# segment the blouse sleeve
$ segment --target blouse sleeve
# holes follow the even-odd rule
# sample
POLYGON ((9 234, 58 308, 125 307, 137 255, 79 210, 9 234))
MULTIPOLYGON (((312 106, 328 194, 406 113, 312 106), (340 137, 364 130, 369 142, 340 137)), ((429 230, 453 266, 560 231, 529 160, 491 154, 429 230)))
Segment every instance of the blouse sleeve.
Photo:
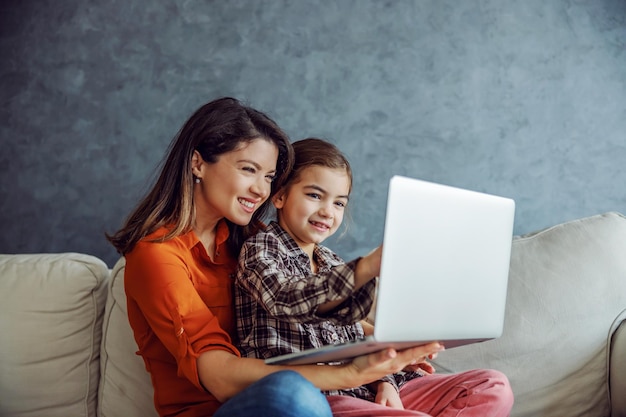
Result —
POLYGON ((229 334, 221 328, 218 319, 207 306, 194 286, 189 264, 192 260, 164 245, 140 242, 126 257, 125 288, 128 303, 129 319, 135 330, 135 335, 140 351, 150 356, 154 354, 153 349, 158 349, 153 340, 155 336, 176 360, 178 367, 178 375, 185 377, 200 389, 204 389, 200 383, 197 370, 197 358, 202 352, 213 349, 225 350, 239 356, 238 351, 232 344, 229 334))
POLYGON ((375 279, 354 292, 354 270, 357 260, 330 268, 327 272, 318 274, 306 273, 294 263, 299 261, 289 256, 286 248, 272 234, 265 234, 262 242, 249 241, 245 243, 240 255, 237 283, 246 292, 270 314, 278 320, 297 323, 310 323, 330 320, 339 324, 352 324, 366 317, 372 305, 375 286, 375 279), (335 310, 322 316, 317 314, 317 309, 322 303, 343 298, 347 299, 335 310))

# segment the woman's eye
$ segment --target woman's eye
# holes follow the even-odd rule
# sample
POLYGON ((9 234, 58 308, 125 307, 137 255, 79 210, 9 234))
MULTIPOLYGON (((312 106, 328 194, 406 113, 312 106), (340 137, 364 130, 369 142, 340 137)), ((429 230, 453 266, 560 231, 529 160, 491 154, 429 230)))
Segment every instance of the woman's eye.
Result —
POLYGON ((276 175, 274 174, 270 174, 266 175, 266 180, 271 183, 272 182, 276 179, 276 175))
POLYGON ((248 166, 246 166, 242 168, 245 171, 247 171, 251 173, 256 173, 256 169, 254 167, 248 166))

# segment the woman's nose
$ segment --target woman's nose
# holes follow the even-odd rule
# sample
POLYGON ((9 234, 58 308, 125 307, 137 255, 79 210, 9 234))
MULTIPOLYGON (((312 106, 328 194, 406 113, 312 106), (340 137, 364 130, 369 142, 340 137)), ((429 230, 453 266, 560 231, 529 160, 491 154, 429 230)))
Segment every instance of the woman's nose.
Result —
POLYGON ((266 178, 262 177, 253 183, 251 187, 251 191, 255 194, 264 199, 268 197, 270 193, 271 189, 271 184, 267 182, 266 178))

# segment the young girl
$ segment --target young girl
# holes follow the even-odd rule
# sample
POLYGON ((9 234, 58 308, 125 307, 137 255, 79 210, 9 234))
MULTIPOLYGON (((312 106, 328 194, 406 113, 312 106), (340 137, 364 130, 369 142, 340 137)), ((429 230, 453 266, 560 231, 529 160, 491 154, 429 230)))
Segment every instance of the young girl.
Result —
MULTIPOLYGON (((342 223, 352 186, 352 174, 348 161, 334 145, 320 139, 310 138, 294 143, 295 165, 286 183, 273 198, 278 220, 245 242, 241 252, 235 289, 240 349, 243 356, 266 358, 320 346, 353 340, 364 335, 363 327, 359 322, 368 314, 373 300, 375 281, 380 269, 381 247, 357 261, 346 263, 321 243, 337 231, 342 223), (357 266, 364 260, 373 267, 364 275, 357 266)), ((420 360, 404 372, 389 375, 376 382, 348 389, 325 391, 334 415, 366 416, 409 415, 456 415, 462 411, 466 416, 507 416, 514 400, 506 377, 495 371, 475 371, 449 376, 432 375, 434 368, 427 361, 420 360)))

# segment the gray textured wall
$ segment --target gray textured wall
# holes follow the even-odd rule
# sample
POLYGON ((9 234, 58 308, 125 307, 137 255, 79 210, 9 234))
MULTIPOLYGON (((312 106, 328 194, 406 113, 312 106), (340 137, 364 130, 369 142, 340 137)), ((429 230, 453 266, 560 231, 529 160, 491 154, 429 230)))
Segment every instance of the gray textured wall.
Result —
POLYGON ((0 193, 0 252, 80 251, 100 256, 111 265, 118 257, 102 235, 117 228, 145 190, 166 146, 186 118, 201 104, 222 95, 233 95, 272 115, 294 139, 314 135, 331 138, 348 154, 357 178, 351 206, 353 221, 348 236, 328 243, 346 258, 374 247, 381 239, 387 179, 396 173, 512 197, 517 201, 516 233, 521 234, 567 220, 611 210, 626 212, 626 161, 626 0, 509 0, 269 1, 112 0, 104 2, 73 0, 47 1, 13 0, 0 4, 0 193))

